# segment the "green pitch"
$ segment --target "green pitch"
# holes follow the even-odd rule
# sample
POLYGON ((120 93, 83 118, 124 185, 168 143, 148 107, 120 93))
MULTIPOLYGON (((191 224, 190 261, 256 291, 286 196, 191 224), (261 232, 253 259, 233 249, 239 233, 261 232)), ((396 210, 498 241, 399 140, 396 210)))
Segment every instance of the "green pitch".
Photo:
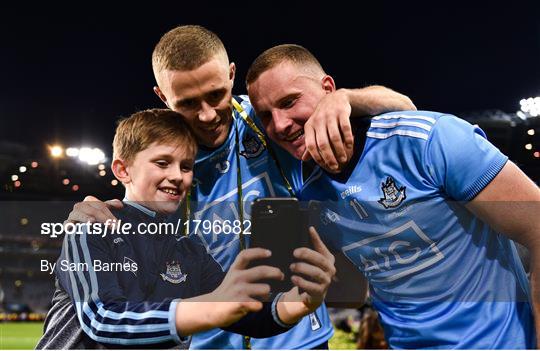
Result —
MULTIPOLYGON (((38 322, 19 322, 6 323, 0 322, 0 350, 11 349, 34 349, 34 348, 42 333, 43 324, 38 322)), ((355 349, 355 344, 350 335, 336 329, 334 337, 329 341, 330 349, 355 349)))
POLYGON ((34 349, 34 348, 42 333, 43 324, 39 322, 14 322, 10 323, 0 322, 0 350, 9 349, 34 349))

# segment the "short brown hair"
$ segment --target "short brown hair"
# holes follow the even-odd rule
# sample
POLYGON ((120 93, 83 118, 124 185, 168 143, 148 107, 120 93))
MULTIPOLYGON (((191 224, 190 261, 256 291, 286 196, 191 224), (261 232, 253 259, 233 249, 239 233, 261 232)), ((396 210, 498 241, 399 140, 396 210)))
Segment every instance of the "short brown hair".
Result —
POLYGON ((191 151, 195 154, 197 150, 197 145, 195 137, 189 127, 183 120, 181 115, 169 109, 150 109, 137 112, 127 118, 121 119, 118 123, 115 134, 113 144, 113 158, 122 160, 128 163, 133 161, 137 153, 146 149, 153 143, 157 142, 163 144, 181 145, 191 151))
POLYGON ((159 73, 166 69, 171 70, 192 70, 199 67, 208 61, 217 54, 223 54, 228 61, 226 50, 222 42, 216 34, 209 30, 201 26, 195 25, 183 25, 175 28, 163 35, 158 43, 155 47, 152 56, 152 65, 156 81, 158 81, 159 73))
POLYGON ((246 78, 246 86, 257 80, 262 73, 271 69, 284 61, 288 61, 303 67, 310 69, 315 69, 316 72, 324 74, 324 70, 319 62, 311 52, 302 46, 294 44, 283 44, 271 48, 265 51, 256 58, 249 68, 246 78))

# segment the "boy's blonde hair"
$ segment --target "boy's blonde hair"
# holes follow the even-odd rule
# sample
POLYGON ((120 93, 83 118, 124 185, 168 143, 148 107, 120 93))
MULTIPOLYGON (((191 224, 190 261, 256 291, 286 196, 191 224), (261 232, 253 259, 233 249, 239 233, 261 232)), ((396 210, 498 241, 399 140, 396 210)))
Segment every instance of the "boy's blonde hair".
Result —
POLYGON ((197 152, 197 145, 195 137, 190 128, 183 120, 181 115, 169 109, 150 109, 137 112, 130 116, 119 121, 116 130, 113 142, 113 158, 122 160, 130 164, 134 159, 137 153, 147 148, 152 144, 156 142, 160 144, 181 145, 194 154, 197 152))

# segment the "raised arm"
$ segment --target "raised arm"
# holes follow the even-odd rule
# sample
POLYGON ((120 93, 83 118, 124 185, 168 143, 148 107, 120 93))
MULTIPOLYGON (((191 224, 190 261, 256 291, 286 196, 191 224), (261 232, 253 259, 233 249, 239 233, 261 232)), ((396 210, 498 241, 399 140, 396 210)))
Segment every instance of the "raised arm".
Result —
POLYGON ((353 145, 353 136, 349 117, 359 117, 370 116, 387 112, 405 110, 416 110, 415 106, 409 98, 404 95, 382 86, 370 86, 362 89, 339 89, 327 94, 318 104, 316 109, 304 126, 306 151, 302 159, 307 160, 312 158, 322 167, 331 172, 338 172, 348 161, 352 155, 353 145))

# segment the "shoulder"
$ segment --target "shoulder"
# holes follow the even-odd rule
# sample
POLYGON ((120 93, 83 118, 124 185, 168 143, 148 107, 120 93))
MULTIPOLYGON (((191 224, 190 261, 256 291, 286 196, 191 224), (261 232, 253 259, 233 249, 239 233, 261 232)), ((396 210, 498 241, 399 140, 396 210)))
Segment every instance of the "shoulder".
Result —
POLYGON ((371 139, 384 140, 392 138, 396 139, 411 138, 423 140, 428 140, 432 130, 438 122, 441 117, 446 115, 442 113, 427 111, 401 111, 383 114, 376 116, 371 119, 371 123, 366 136, 371 139))

